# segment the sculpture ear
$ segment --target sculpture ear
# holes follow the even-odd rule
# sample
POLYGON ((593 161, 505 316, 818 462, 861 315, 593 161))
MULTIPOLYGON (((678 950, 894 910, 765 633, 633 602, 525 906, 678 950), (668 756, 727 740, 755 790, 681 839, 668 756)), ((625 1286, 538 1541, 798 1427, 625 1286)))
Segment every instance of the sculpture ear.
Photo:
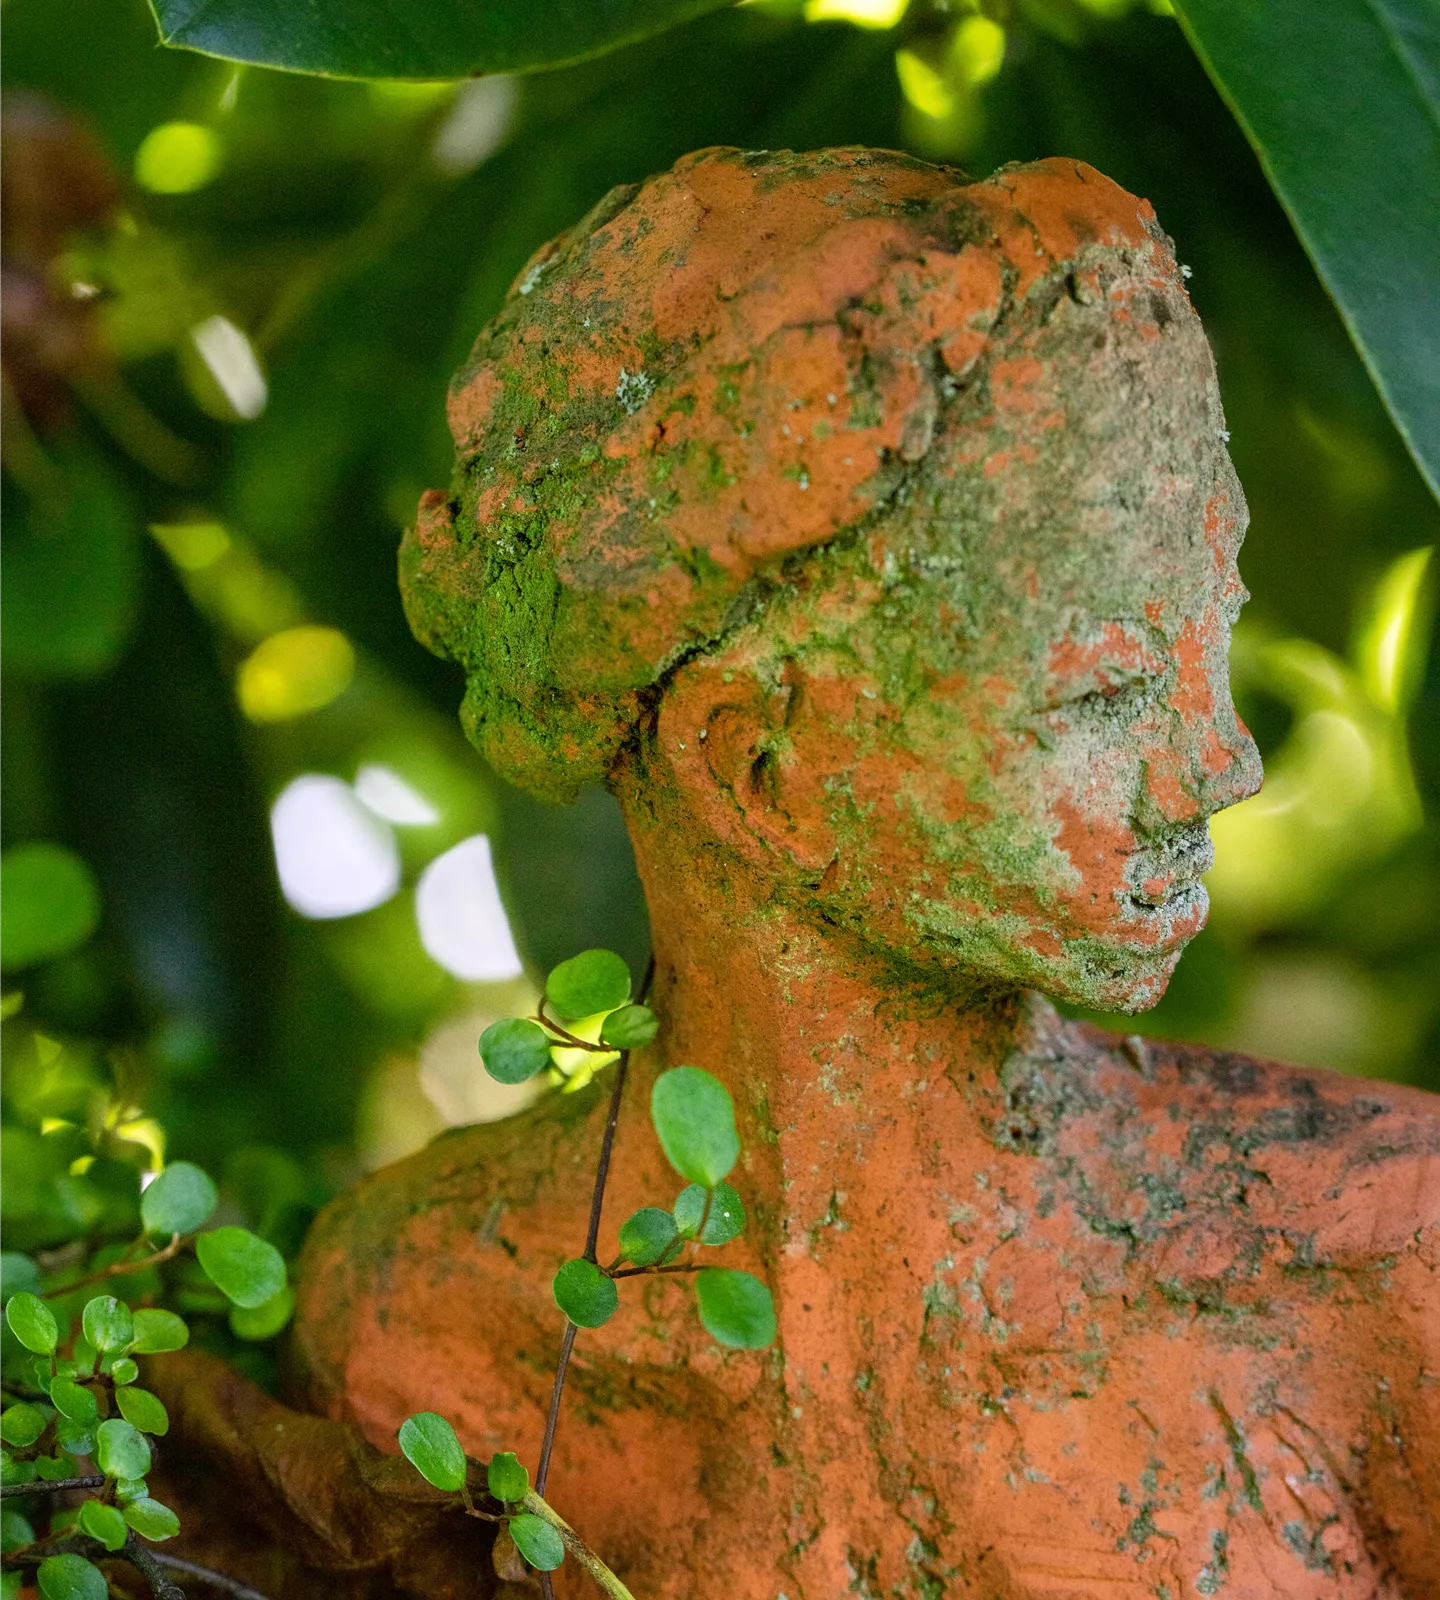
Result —
POLYGON ((792 683, 770 691, 748 670, 723 671, 711 663, 694 663, 678 672, 663 701, 658 732, 663 752, 698 813, 717 835, 753 864, 774 869, 777 856, 788 861, 807 878, 818 880, 836 856, 836 843, 829 822, 822 779, 795 756, 786 723, 799 688, 792 683))

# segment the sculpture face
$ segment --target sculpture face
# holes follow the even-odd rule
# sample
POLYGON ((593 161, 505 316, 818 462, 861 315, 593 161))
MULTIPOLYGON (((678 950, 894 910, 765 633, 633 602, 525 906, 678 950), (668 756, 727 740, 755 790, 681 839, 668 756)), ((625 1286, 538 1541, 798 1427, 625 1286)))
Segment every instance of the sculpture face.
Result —
MULTIPOLYGON (((1158 1000, 1185 943, 1204 926, 1208 901, 1199 877, 1212 863, 1207 817, 1259 788, 1259 753, 1232 706, 1226 661, 1230 629, 1245 593, 1235 565, 1247 513, 1224 447, 1212 364, 1197 318, 1176 290, 1166 290, 1116 316, 1111 306, 1063 305, 1025 355, 978 454, 968 436, 889 515, 879 539, 799 588, 718 664, 735 677, 756 680, 784 705, 751 753, 750 806, 769 805, 772 842, 803 864, 815 911, 911 964, 941 965, 1107 1008, 1140 1009, 1158 1000)), ((723 715, 706 735, 723 764, 726 738, 723 715)))

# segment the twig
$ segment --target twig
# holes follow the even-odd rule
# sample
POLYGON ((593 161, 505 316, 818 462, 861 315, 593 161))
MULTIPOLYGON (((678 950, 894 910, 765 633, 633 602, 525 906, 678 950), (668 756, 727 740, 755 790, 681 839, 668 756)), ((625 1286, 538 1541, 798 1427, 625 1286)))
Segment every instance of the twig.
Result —
POLYGON ((235 1600, 268 1600, 263 1594, 234 1578, 179 1557, 156 1551, 148 1553, 158 1565, 194 1578, 235 1597, 235 1600))
POLYGON ((36 1479, 28 1483, 19 1483, 0 1486, 0 1497, 7 1498, 14 1496, 41 1494, 102 1487, 107 1481, 102 1475, 91 1475, 51 1481, 36 1479))
POLYGON ((612 1270, 608 1270, 606 1275, 614 1279, 627 1278, 631 1276, 686 1273, 702 1270, 704 1263, 696 1261, 667 1265, 637 1266, 612 1270))
MULTIPOLYGON (((184 1591, 167 1577, 163 1567, 173 1563, 174 1557, 163 1562, 157 1553, 152 1552, 131 1533, 128 1537, 121 1553, 145 1578, 156 1600, 187 1600, 184 1591)), ((189 1563, 181 1563, 181 1568, 189 1568, 189 1563)), ((244 1592, 253 1596, 253 1590, 244 1592)))
POLYGON ((614 1046, 583 1040, 546 1015, 543 997, 538 1006, 534 1020, 558 1037, 559 1041, 569 1047, 593 1053, 612 1054, 616 1053, 614 1046))
POLYGON ((80 1289, 112 1277, 123 1276, 142 1271, 171 1259, 178 1253, 184 1241, 184 1235, 175 1234, 167 1246, 147 1257, 130 1261, 121 1260, 87 1275, 71 1283, 44 1291, 41 1298, 58 1298, 72 1293, 80 1289))
POLYGON ((559 1358, 557 1364, 536 1477, 537 1492, 542 1492, 546 1486, 558 1420, 560 1404, 569 1362, 577 1331, 576 1325, 567 1319, 559 1358))
MULTIPOLYGON (((530 1492, 523 1502, 525 1510, 545 1520, 558 1531, 566 1547, 579 1563, 613 1600, 634 1600, 632 1593, 558 1513, 537 1492, 530 1492)), ((542 1573, 542 1585, 548 1575, 542 1573)))

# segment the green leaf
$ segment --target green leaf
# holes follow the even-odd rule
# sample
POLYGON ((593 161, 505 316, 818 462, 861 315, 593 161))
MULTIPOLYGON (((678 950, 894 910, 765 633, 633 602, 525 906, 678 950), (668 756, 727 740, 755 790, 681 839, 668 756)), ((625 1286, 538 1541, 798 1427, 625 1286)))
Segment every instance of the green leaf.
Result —
POLYGON ((272 1337, 283 1329, 293 1313, 295 1298, 293 1290, 287 1285, 280 1293, 260 1306, 253 1308, 232 1307, 229 1313, 229 1325, 238 1338, 254 1341, 261 1341, 272 1337))
POLYGON ((14 847, 0 856, 0 966, 11 970, 62 955, 84 943, 94 931, 100 916, 100 900, 94 877, 88 865, 72 851, 55 843, 37 842, 14 847))
POLYGON ((33 1482, 37 1474, 35 1461, 16 1461, 8 1451, 0 1451, 0 1481, 5 1485, 33 1482))
POLYGON ((652 1118, 667 1159, 679 1174, 692 1182, 713 1188, 729 1173, 740 1153, 732 1099, 727 1089, 712 1074, 692 1066, 680 1066, 661 1074, 653 1086, 651 1101, 652 1118))
POLYGON ((414 0, 401 16, 382 0, 350 0, 346 6, 294 6, 279 0, 150 0, 163 43, 229 59, 328 76, 433 80, 503 72, 519 72, 581 60, 719 8, 726 0, 558 0, 539 6, 531 0, 485 0, 485 4, 465 4, 450 0, 414 0))
MULTIPOLYGON (((59 1455, 36 1457, 33 1463, 39 1478, 43 1481, 50 1482, 60 1481, 75 1475, 75 1464, 59 1455)), ((57 1423, 57 1435, 64 1429, 76 1426, 67 1422, 57 1423)), ((90 1449, 74 1451, 75 1454, 90 1454, 90 1449)), ((93 1438, 90 1443, 93 1450, 93 1438)))
POLYGON ((168 1310, 144 1308, 133 1312, 134 1338, 130 1349, 137 1354, 151 1354, 169 1352, 183 1348, 188 1343, 189 1331, 184 1319, 168 1310))
POLYGON ((772 1298, 766 1286, 748 1272, 718 1268, 706 1268, 697 1275, 696 1288, 700 1319, 707 1332, 720 1344, 733 1348, 759 1350, 767 1348, 775 1339, 777 1330, 772 1298))
POLYGON ((98 1359, 98 1352, 83 1332, 74 1341, 72 1347, 72 1361, 75 1371, 71 1375, 87 1378, 94 1375, 98 1359))
POLYGON ((174 1537, 180 1530, 179 1520, 175 1512, 161 1502, 145 1495, 132 1500, 124 1507, 123 1520, 146 1540, 157 1542, 174 1537))
POLYGON ((562 1564, 564 1557, 564 1544, 558 1531, 548 1522, 532 1513, 523 1513, 510 1519, 508 1529, 517 1549, 531 1566, 542 1571, 554 1571, 562 1564))
POLYGON ((122 1504, 126 1504, 133 1500, 145 1497, 148 1493, 148 1486, 144 1478, 136 1479, 122 1478, 115 1481, 115 1488, 116 1498, 122 1504))
POLYGON ((58 1327, 54 1316, 49 1307, 32 1293, 22 1292, 11 1297, 6 1306, 5 1313, 7 1323, 17 1339, 26 1349, 40 1355, 54 1355, 58 1337, 58 1327))
POLYGON ((398 1436, 402 1451, 426 1480, 441 1490, 458 1491, 466 1482, 466 1457, 453 1428, 446 1419, 432 1412, 424 1412, 409 1417, 401 1426, 398 1436))
POLYGON ((515 1084, 527 1081, 551 1064, 550 1039, 538 1023, 527 1019, 509 1018, 494 1023, 481 1034, 479 1049, 485 1069, 491 1077, 502 1083, 515 1084))
POLYGON ((30 1446, 38 1440, 48 1424, 47 1414, 35 1405, 25 1402, 9 1405, 0 1415, 0 1438, 9 1444, 22 1448, 30 1446))
POLYGON ((139 521, 124 485, 101 454, 76 444, 73 436, 63 443, 47 442, 47 451, 63 476, 54 498, 17 500, 13 516, 7 501, 4 583, 0 590, 0 641, 5 669, 36 677, 81 679, 106 670, 118 659, 136 617, 140 574, 139 521))
POLYGON ((614 1282, 593 1263, 582 1258, 575 1258, 564 1263, 553 1279, 552 1292, 557 1305, 572 1322, 581 1327, 598 1328, 608 1321, 618 1307, 618 1293, 614 1282))
POLYGON ((110 1552, 118 1551, 123 1547, 127 1537, 127 1528, 125 1519, 115 1507, 92 1498, 82 1502, 77 1520, 82 1531, 101 1541, 110 1552))
POLYGON ((168 1414, 164 1405, 153 1393, 137 1387, 118 1388, 115 1397, 120 1414, 136 1428, 143 1432, 157 1436, 164 1436, 169 1430, 168 1414))
POLYGON ((111 1477, 137 1478, 144 1477, 151 1466, 151 1452, 148 1442, 129 1421, 113 1418, 102 1423, 96 1433, 96 1459, 101 1471, 111 1477))
POLYGON ((623 1223, 619 1231, 620 1251, 626 1260, 637 1266, 648 1266, 659 1262, 677 1238, 676 1222, 672 1214, 656 1207, 646 1207, 638 1211, 623 1223))
POLYGON ((50 1400, 61 1415, 84 1428, 91 1428, 98 1420, 98 1406, 93 1392, 67 1377, 56 1377, 50 1383, 50 1400))
POLYGON ((247 1308, 256 1308, 273 1299, 285 1287, 286 1273, 283 1259, 274 1247, 246 1229, 228 1225, 200 1235, 196 1241, 197 1258, 208 1277, 234 1304, 247 1308))
POLYGON ((0 1553, 7 1553, 35 1541, 35 1532, 28 1520, 19 1512, 5 1507, 0 1513, 0 1553))
POLYGON ((139 1373, 138 1364, 129 1357, 122 1357, 112 1364, 110 1375, 117 1388, 132 1384, 137 1380, 139 1373))
MULTIPOLYGON (((95 1420, 86 1425, 63 1417, 56 1420, 55 1433, 57 1445, 65 1454, 78 1458, 92 1454, 95 1448, 95 1420)), ((73 1464, 65 1463, 62 1470, 54 1475, 61 1477, 70 1475, 73 1470, 73 1464)))
POLYGON ((546 997, 557 1014, 564 1019, 575 1021, 624 1006, 630 997, 630 972, 624 960, 612 951, 593 948, 561 963, 550 972, 546 985, 546 997))
POLYGON ((0 1254, 0 1298, 8 1300, 12 1295, 22 1292, 33 1292, 39 1287, 40 1279, 39 1269, 32 1258, 19 1252, 6 1251, 0 1254))
POLYGON ((1437 496, 1440 491, 1440 298, 1436 293, 1436 262, 1440 260, 1440 37, 1433 0, 1331 0, 1318 12, 1312 0, 1175 0, 1176 11, 1199 56, 1237 117, 1343 317, 1401 433, 1437 496))
POLYGON ((496 1499, 505 1502, 521 1501, 529 1491, 529 1474, 513 1452, 500 1452, 493 1457, 487 1469, 487 1483, 490 1494, 496 1499))
POLYGON ((108 1352, 129 1344, 134 1335, 131 1311, 125 1303, 112 1296, 97 1296, 88 1301, 82 1313, 82 1323, 85 1338, 96 1352, 108 1352))
POLYGON ((699 1242, 705 1245, 718 1246, 730 1242, 744 1230, 746 1219, 745 1209, 737 1192, 727 1183, 715 1185, 706 1216, 706 1198, 712 1192, 697 1184, 690 1185, 677 1198, 674 1208, 674 1220, 678 1232, 687 1239, 695 1238, 704 1216, 704 1229, 699 1242))
POLYGON ((68 1553, 49 1557, 40 1563, 36 1573, 39 1592, 44 1600, 106 1600, 108 1589, 106 1580, 98 1568, 79 1555, 68 1553))
POLYGON ((627 1004, 607 1016, 601 1030, 600 1042, 619 1050, 634 1050, 649 1044, 658 1033, 659 1019, 648 1007, 637 1004, 627 1004))
POLYGON ((142 1222, 147 1233, 168 1236, 195 1232, 209 1220, 215 1209, 218 1197, 214 1183, 202 1169, 188 1162, 178 1161, 167 1165, 144 1191, 140 1201, 142 1222))

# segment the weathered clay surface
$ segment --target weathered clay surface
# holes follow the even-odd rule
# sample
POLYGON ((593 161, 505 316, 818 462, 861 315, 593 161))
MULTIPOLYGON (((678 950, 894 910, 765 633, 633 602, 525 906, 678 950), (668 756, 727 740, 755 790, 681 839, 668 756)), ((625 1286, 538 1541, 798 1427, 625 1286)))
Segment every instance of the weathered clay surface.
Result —
MULTIPOLYGON (((545 793, 604 776, 626 807, 656 930, 658 1042, 637 1065, 602 1234, 676 1190, 641 1109, 656 1070, 692 1060, 732 1085, 747 1147, 736 1181, 753 1221, 736 1255, 772 1285, 781 1335, 767 1355, 720 1352, 701 1331, 675 1281, 631 1287, 610 1325, 580 1337, 550 1494, 642 1597, 754 1600, 913 1597, 1385 1600, 1440 1594, 1439 1118, 1429 1096, 1202 1051, 1111 1039, 1062 1022, 1033 990, 1135 1009, 1153 1001, 1205 914, 1206 817, 1256 787, 1259 762, 1231 703, 1224 665, 1245 507, 1226 456, 1210 354, 1151 209, 1081 164, 1049 161, 975 185, 905 158, 853 151, 794 158, 719 151, 608 201, 525 273, 451 394, 459 464, 452 494, 427 496, 402 560, 408 606, 420 635, 468 669, 467 724, 499 769, 545 793)), ((359 1186, 324 1214, 306 1252, 296 1346, 310 1403, 388 1449, 407 1412, 444 1411, 477 1456, 512 1447, 534 1463, 561 1329, 548 1280, 582 1239, 601 1120, 599 1086, 502 1125, 460 1132, 359 1186)))

